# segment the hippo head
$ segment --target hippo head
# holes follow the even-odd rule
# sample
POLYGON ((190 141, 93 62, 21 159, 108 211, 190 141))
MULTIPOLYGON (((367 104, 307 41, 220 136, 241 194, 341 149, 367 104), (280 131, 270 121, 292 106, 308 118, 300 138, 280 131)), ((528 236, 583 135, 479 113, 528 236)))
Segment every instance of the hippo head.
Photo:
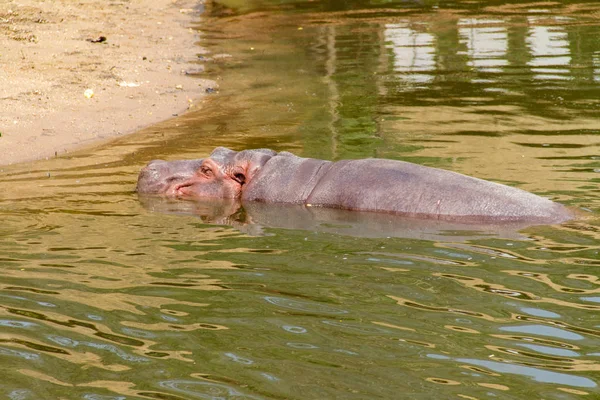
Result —
POLYGON ((220 147, 213 151, 208 158, 194 160, 172 161, 154 160, 140 171, 136 191, 141 194, 161 195, 186 199, 209 198, 240 198, 243 185, 250 181, 256 173, 276 152, 267 149, 249 150, 238 152, 226 148, 220 147))

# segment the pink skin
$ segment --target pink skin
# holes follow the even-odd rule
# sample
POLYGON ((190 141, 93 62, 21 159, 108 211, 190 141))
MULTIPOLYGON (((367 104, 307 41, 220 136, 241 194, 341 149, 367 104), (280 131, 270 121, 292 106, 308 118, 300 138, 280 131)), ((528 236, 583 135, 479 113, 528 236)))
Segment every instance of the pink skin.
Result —
POLYGON ((174 184, 166 191, 166 194, 185 199, 198 198, 238 198, 241 196, 242 186, 245 182, 246 176, 244 168, 240 166, 231 167, 226 170, 215 163, 212 159, 209 158, 204 160, 201 166, 196 170, 195 174, 185 181, 174 184))
POLYGON ((183 199, 216 198, 228 199, 241 198, 242 190, 246 183, 250 182, 259 169, 276 153, 266 149, 239 152, 235 152, 225 148, 218 148, 206 159, 172 161, 154 160, 141 170, 136 189, 138 193, 149 195, 160 195, 183 199))

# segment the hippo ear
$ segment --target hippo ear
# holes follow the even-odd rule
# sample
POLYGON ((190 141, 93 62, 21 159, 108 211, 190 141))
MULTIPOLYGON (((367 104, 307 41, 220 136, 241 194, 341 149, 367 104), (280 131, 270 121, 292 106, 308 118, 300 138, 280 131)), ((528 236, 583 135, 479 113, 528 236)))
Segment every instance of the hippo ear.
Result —
POLYGON ((224 164, 225 164, 227 159, 234 157, 237 152, 227 148, 223 147, 216 147, 209 156, 214 160, 217 160, 224 164))
POLYGON ((226 155, 230 153, 235 153, 234 151, 228 148, 224 147, 216 147, 211 153, 211 157, 213 156, 226 155))
POLYGON ((251 181, 256 174, 276 153, 274 151, 266 149, 261 149, 257 150, 246 150, 236 153, 234 159, 231 163, 231 165, 235 165, 236 167, 231 175, 233 179, 235 174, 239 172, 244 176, 243 181, 241 181, 242 175, 235 178, 237 181, 243 184, 243 182, 247 183, 251 181), (240 168, 238 172, 238 167, 240 168))

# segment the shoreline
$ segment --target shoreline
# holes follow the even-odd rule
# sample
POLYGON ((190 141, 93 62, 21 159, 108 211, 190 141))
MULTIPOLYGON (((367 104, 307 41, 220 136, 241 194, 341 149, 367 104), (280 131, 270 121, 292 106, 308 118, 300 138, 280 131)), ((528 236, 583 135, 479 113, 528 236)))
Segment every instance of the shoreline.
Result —
POLYGON ((192 27, 203 10, 203 3, 196 0, 142 0, 106 2, 99 0, 72 2, 68 0, 54 0, 47 2, 36 0, 10 0, 0 5, 0 106, 0 166, 53 157, 130 133, 176 116, 197 105, 208 90, 216 89, 216 83, 199 77, 203 70, 197 56, 204 50, 197 45, 198 35, 192 27))

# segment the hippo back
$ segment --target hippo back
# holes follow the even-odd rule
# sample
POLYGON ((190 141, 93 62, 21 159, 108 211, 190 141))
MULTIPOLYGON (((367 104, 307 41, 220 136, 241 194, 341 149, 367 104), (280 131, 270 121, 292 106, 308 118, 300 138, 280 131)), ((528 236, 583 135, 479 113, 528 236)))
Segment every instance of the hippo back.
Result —
POLYGON ((400 161, 377 159, 339 161, 332 165, 321 179, 305 202, 315 206, 334 207, 355 210, 375 211, 437 218, 447 220, 478 221, 518 221, 525 220, 543 223, 553 223, 568 220, 571 216, 565 207, 546 199, 519 189, 467 176, 453 172, 400 161))

